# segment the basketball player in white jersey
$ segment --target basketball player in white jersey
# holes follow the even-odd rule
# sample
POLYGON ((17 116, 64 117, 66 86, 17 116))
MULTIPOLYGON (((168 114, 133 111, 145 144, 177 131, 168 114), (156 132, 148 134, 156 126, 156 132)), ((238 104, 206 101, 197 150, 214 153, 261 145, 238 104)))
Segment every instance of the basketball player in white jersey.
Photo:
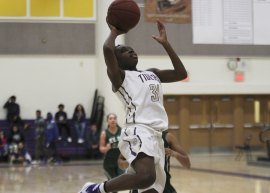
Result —
POLYGON ((109 24, 111 31, 104 44, 103 49, 105 61, 107 68, 107 74, 112 84, 113 90, 124 104, 126 112, 126 126, 122 129, 119 143, 118 145, 121 153, 129 163, 129 172, 99 184, 90 182, 86 183, 79 193, 97 193, 114 192, 133 189, 138 189, 139 192, 155 193, 159 192, 163 192, 166 178, 164 170, 164 159, 165 155, 162 137, 162 131, 167 130, 168 126, 168 118, 163 105, 163 96, 161 83, 166 82, 166 83, 179 81, 185 79, 187 75, 186 69, 168 41, 164 24, 157 20, 157 27, 159 32, 159 36, 152 36, 154 40, 161 44, 170 58, 174 69, 160 70, 154 68, 144 71, 137 70, 138 57, 134 50, 130 47, 122 45, 115 46, 115 39, 124 32, 118 30, 113 26, 109 24))

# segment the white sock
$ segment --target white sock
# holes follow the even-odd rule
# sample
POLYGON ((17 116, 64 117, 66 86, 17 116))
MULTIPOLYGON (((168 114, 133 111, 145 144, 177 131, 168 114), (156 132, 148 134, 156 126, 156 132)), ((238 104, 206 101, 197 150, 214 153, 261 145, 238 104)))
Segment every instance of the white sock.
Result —
POLYGON ((102 193, 106 193, 105 189, 104 188, 105 183, 101 183, 99 187, 100 192, 102 193))

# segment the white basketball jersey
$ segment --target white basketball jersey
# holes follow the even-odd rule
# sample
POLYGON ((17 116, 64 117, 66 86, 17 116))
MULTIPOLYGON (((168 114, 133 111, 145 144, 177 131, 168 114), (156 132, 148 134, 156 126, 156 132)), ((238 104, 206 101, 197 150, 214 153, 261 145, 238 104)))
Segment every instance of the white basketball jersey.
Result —
POLYGON ((125 71, 125 78, 122 85, 116 93, 125 106, 126 114, 126 125, 135 124, 144 124, 161 131, 168 129, 168 117, 163 105, 163 95, 161 83, 158 77, 153 72, 149 71, 137 72, 139 71, 125 71))

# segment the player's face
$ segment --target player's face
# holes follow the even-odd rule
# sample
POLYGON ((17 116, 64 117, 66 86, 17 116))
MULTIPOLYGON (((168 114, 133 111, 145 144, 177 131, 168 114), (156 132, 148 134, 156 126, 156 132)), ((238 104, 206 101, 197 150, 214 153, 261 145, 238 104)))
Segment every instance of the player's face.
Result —
POLYGON ((132 48, 127 46, 126 46, 121 45, 117 46, 115 50, 115 54, 119 64, 119 67, 124 70, 136 70, 136 66, 138 62, 138 57, 136 53, 132 48))
POLYGON ((112 114, 108 116, 108 120, 106 121, 108 121, 108 125, 112 127, 116 126, 117 124, 117 117, 114 115, 112 114))

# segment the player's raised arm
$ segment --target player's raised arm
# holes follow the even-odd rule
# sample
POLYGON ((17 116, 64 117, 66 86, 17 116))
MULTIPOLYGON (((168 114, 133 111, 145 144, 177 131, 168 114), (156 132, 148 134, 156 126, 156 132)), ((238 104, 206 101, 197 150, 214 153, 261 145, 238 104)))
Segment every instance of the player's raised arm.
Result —
POLYGON ((105 62, 107 66, 107 73, 110 80, 115 90, 119 90, 118 89, 121 85, 124 78, 124 73, 119 67, 119 66, 115 53, 115 41, 118 35, 122 34, 122 32, 117 30, 115 27, 109 24, 108 24, 111 30, 107 38, 104 43, 103 47, 103 51, 105 62))
POLYGON ((162 45, 170 58, 173 65, 174 69, 170 70, 156 70, 158 69, 153 70, 156 75, 160 78, 161 82, 174 82, 182 80, 186 78, 187 76, 187 72, 182 62, 178 56, 175 52, 171 45, 168 41, 167 39, 166 30, 164 24, 158 20, 157 21, 157 27, 159 32, 159 36, 155 36, 155 35, 152 36, 153 38, 154 39, 162 45))

